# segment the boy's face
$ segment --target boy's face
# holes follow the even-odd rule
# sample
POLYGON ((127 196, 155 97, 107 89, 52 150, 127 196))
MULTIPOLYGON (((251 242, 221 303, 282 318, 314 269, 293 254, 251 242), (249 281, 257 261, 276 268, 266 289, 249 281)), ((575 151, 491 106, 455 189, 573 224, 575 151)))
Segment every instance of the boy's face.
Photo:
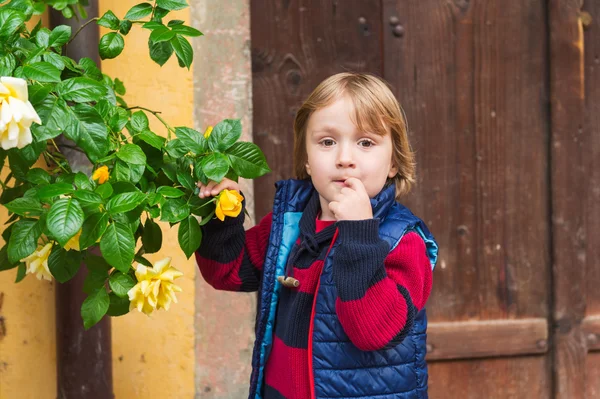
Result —
POLYGON ((313 184, 320 195, 322 211, 326 213, 326 206, 344 186, 345 179, 352 177, 359 179, 363 184, 369 197, 373 198, 381 191, 388 177, 395 177, 397 170, 392 163, 393 144, 390 133, 383 136, 370 132, 360 131, 351 118, 354 112, 354 106, 350 97, 344 96, 328 106, 314 112, 309 119, 306 133, 307 171, 311 178, 313 184))

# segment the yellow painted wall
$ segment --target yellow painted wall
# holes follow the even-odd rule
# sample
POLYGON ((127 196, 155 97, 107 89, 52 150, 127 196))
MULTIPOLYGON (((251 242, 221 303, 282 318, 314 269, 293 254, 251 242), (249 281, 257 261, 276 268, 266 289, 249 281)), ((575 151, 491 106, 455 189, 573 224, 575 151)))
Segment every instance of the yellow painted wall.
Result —
MULTIPOLYGON (((179 303, 173 305, 169 312, 156 312, 150 317, 136 311, 119 318, 112 318, 113 382, 115 398, 194 398, 194 283, 196 266, 194 259, 187 260, 178 245, 176 227, 170 229, 168 223, 163 223, 163 246, 160 253, 147 256, 151 263, 166 256, 172 256, 172 264, 183 272, 184 276, 177 280, 184 292, 178 294, 179 303)), ((193 85, 192 72, 178 66, 175 54, 162 68, 149 59, 147 40, 150 32, 135 25, 126 38, 124 51, 117 59, 102 61, 102 71, 112 77, 117 77, 124 82, 127 90, 125 98, 129 106, 137 105, 161 112, 161 116, 172 126, 193 126, 193 85)), ((119 17, 123 17, 128 10, 140 1, 102 0, 99 4, 99 15, 110 9, 119 17)), ((166 136, 166 129, 157 119, 149 115, 152 132, 166 136)), ((181 19, 189 22, 189 8, 169 15, 167 19, 181 19)), ((101 35, 108 31, 102 28, 101 35)))
MULTIPOLYGON (((25 398, 56 398, 56 365, 55 324, 55 282, 39 281, 31 274, 19 283, 15 285, 16 269, 8 271, 0 272, 0 315, 3 319, 4 329, 0 326, 0 399, 25 398)), ((8 219, 7 209, 0 205, 0 233, 4 229, 4 224, 8 219)), ((6 163, 0 173, 0 178, 4 181, 10 171, 6 163)), ((32 29, 40 18, 30 20, 27 28, 32 29)), ((44 167, 44 162, 40 161, 34 167, 44 167)), ((0 247, 4 246, 4 240, 0 236, 0 247)), ((47 25, 47 17, 42 22, 47 25)))

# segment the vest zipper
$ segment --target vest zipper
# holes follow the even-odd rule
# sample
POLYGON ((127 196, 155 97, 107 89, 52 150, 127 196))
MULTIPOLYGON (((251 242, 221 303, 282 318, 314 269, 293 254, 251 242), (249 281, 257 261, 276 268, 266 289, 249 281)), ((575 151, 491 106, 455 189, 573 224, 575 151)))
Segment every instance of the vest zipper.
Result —
POLYGON ((338 229, 336 229, 330 245, 325 257, 319 276, 313 300, 309 329, 308 346, 309 379, 310 395, 310 399, 316 399, 315 390, 314 376, 313 363, 313 352, 312 347, 313 339, 314 323, 316 308, 316 304, 320 283, 321 278, 327 259, 332 248, 334 244, 338 234, 338 229))

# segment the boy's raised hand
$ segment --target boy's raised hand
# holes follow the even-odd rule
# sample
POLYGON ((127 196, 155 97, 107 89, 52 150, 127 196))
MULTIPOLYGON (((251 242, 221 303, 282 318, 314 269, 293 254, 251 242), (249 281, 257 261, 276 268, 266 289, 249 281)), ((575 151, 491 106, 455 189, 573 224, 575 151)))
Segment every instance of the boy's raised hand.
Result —
POLYGON ((373 219, 373 214, 369 196, 362 182, 356 178, 348 178, 345 182, 346 186, 341 189, 340 191, 329 204, 329 209, 337 220, 358 220, 373 219))
POLYGON ((195 183, 199 188, 198 197, 203 198, 218 195, 222 190, 226 189, 231 190, 235 190, 239 192, 240 188, 238 183, 232 180, 224 178, 221 182, 217 184, 216 182, 212 181, 205 185, 200 182, 195 183))

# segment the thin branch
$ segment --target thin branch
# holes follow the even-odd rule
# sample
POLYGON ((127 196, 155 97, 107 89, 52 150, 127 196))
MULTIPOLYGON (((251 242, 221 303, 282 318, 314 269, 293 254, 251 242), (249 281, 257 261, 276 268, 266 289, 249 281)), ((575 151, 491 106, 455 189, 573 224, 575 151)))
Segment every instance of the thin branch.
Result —
POLYGON ((81 26, 78 29, 75 33, 69 40, 65 45, 66 46, 67 46, 72 42, 82 29, 92 22, 96 21, 100 18, 96 17, 89 20, 81 26))
POLYGON ((160 116, 160 112, 151 110, 147 108, 139 106, 135 106, 127 108, 127 110, 138 109, 146 111, 152 114, 163 123, 163 124, 168 130, 168 135, 167 139, 170 140, 171 136, 171 132, 175 133, 175 130, 160 116))

